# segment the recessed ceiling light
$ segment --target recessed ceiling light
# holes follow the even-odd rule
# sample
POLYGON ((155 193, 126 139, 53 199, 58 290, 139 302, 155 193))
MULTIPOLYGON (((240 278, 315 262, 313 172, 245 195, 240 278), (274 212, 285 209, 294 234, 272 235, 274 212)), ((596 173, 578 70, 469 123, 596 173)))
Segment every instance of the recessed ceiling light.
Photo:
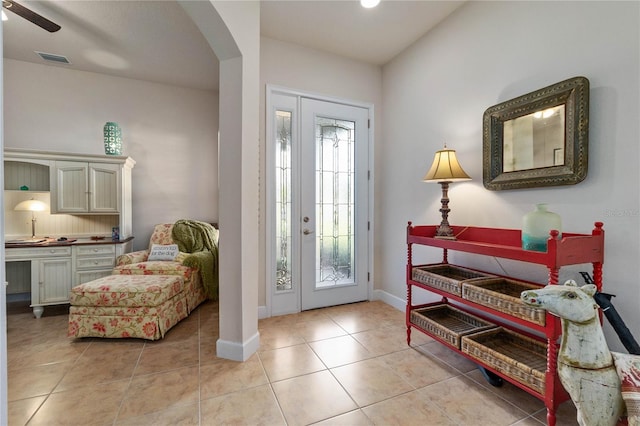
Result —
POLYGON ((380 2, 380 0, 360 0, 360 3, 362 7, 367 8, 372 8, 377 6, 380 2))

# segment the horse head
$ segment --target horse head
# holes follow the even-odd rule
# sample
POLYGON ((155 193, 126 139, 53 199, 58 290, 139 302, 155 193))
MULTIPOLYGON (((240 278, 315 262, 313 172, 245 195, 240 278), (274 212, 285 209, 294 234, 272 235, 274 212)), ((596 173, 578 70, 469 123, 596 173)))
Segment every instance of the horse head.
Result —
POLYGON ((597 305, 593 297, 596 292, 596 286, 592 284, 585 285, 578 287, 574 280, 569 280, 563 285, 548 285, 541 289, 525 291, 521 293, 521 300, 528 305, 542 308, 555 315, 572 322, 579 323, 584 323, 590 321, 596 317, 597 309, 597 305))

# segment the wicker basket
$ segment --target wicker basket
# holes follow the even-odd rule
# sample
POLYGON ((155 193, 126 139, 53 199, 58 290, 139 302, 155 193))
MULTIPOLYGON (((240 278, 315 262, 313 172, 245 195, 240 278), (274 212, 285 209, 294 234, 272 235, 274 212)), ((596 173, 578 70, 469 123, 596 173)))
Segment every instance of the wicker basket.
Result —
POLYGON ((440 264, 436 265, 414 267, 412 270, 412 279, 423 284, 454 294, 461 296, 461 291, 462 283, 472 280, 483 278, 495 277, 495 276, 448 264, 440 264))
POLYGON ((444 341, 455 348, 460 349, 461 337, 464 335, 497 327, 496 325, 472 315, 446 304, 440 304, 425 308, 417 309, 412 311, 410 317, 411 323, 444 341))
POLYGON ((541 288, 541 286, 504 278, 489 278, 484 280, 464 283, 462 287, 462 297, 474 302, 508 314, 518 318, 544 326, 546 317, 546 312, 544 309, 531 307, 523 303, 520 298, 521 292, 528 290, 533 290, 541 288))
POLYGON ((545 389, 545 373, 547 362, 547 347, 545 343, 541 342, 502 328, 498 328, 469 335, 462 337, 461 351, 517 381, 544 395, 545 389))

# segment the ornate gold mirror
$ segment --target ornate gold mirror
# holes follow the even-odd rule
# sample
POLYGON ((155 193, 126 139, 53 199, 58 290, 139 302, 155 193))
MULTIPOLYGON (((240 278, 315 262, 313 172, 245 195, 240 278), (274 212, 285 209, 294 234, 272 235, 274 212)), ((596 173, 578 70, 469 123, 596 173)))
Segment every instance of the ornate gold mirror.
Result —
POLYGON ((584 77, 575 77, 488 108, 483 116, 483 181, 486 188, 492 190, 501 190, 576 184, 583 180, 587 176, 588 162, 589 80, 584 77))

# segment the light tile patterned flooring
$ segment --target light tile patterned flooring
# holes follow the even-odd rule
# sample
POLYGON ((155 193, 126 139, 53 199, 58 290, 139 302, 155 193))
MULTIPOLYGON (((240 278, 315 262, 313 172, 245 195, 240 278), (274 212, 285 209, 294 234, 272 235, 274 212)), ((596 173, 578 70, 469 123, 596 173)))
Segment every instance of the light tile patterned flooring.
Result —
MULTIPOLYGON (((259 352, 243 363, 216 358, 215 348, 218 330, 218 305, 207 301, 159 341, 92 339, 67 339, 66 334, 66 308, 46 308, 44 317, 37 320, 26 310, 8 315, 9 425, 16 425, 282 425, 500 425, 539 426, 545 423, 546 411, 542 402, 508 383, 498 388, 488 385, 472 362, 413 330, 411 347, 407 347, 403 313, 381 302, 377 301, 328 308, 259 321, 261 345, 259 352)), ((575 410, 570 400, 559 409, 557 425, 575 425, 575 410)))

